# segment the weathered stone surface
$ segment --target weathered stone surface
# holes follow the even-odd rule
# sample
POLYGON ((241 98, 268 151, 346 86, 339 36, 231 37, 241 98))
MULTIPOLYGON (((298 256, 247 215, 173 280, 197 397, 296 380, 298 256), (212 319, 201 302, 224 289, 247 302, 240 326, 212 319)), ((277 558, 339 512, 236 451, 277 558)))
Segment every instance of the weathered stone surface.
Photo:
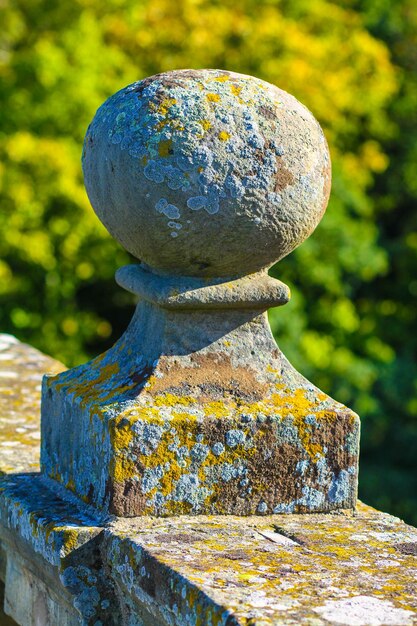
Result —
POLYGON ((290 291, 287 285, 278 280, 271 278, 264 272, 260 272, 237 279, 232 279, 227 281, 223 278, 201 279, 193 277, 161 276, 154 273, 141 264, 125 266, 116 271, 116 280, 121 286, 147 302, 168 309, 185 310, 236 309, 262 309, 286 304, 290 298, 290 291))
POLYGON ((42 377, 46 373, 55 374, 65 369, 62 364, 27 345, 21 343, 11 335, 0 334, 0 473, 7 471, 35 471, 39 469, 40 426, 39 421, 39 409, 42 377))
POLYGON ((84 146, 83 165, 87 193, 97 214, 114 237, 135 256, 152 267, 169 273, 198 276, 230 276, 250 273, 269 266, 300 244, 316 227, 326 209, 330 188, 330 160, 326 141, 319 125, 310 112, 291 95, 268 83, 250 76, 216 70, 182 70, 156 75, 128 86, 111 97, 100 107, 87 133, 84 146))
POLYGON ((87 619, 92 614, 99 618, 100 606, 95 606, 111 595, 112 586, 108 584, 106 574, 98 550, 98 537, 102 531, 99 520, 92 517, 86 507, 77 506, 77 502, 63 499, 45 483, 40 474, 11 474, 0 479, 2 495, 0 503, 0 539, 7 557, 5 609, 20 626, 31 626, 35 624, 58 624, 64 626, 74 626, 79 623, 94 624, 87 619))
POLYGON ((416 546, 417 530, 408 527, 399 520, 360 504, 355 514, 306 515, 273 516, 262 518, 190 518, 158 520, 142 519, 131 522, 124 520, 115 524, 109 537, 107 551, 118 565, 112 571, 118 582, 119 594, 134 605, 137 597, 146 597, 150 610, 153 604, 167 609, 164 618, 168 624, 278 625, 295 626, 301 624, 320 626, 330 623, 356 626, 409 625, 417 623, 417 560, 410 553, 405 561, 401 545, 416 546))
MULTIPOLYGON (((34 614, 40 619, 47 614, 51 624, 101 626, 299 626, 325 626, 329 624, 355 626, 411 626, 417 624, 417 530, 395 518, 359 504, 355 512, 305 515, 279 515, 247 517, 217 516, 117 519, 104 524, 94 512, 64 489, 57 492, 57 483, 45 480, 40 474, 19 473, 20 458, 8 459, 9 469, 0 479, 0 553, 6 556, 6 606, 22 626, 34 626, 34 614), (16 588, 22 601, 16 606, 16 588)), ((26 345, 8 343, 23 364, 26 353, 33 364, 32 375, 37 377, 53 363, 26 345)), ((0 436, 15 418, 15 406, 2 401, 0 436)), ((27 387, 15 380, 15 401, 23 400, 27 387)), ((39 413, 39 397, 35 397, 28 418, 29 424, 39 413)), ((33 445, 29 440, 23 440, 21 454, 33 445)), ((7 388, 1 388, 0 399, 8 398, 7 388)), ((13 362, 6 366, 13 372, 13 362)))
POLYGON ((80 617, 78 612, 74 607, 72 603, 73 598, 69 592, 65 593, 56 579, 52 585, 50 580, 46 581, 39 577, 39 572, 45 572, 45 565, 40 559, 38 563, 28 563, 28 557, 31 553, 26 549, 22 557, 17 550, 12 549, 8 550, 7 584, 7 595, 5 599, 5 611, 14 618, 13 622, 4 622, 0 611, 0 625, 5 626, 10 624, 49 626, 55 625, 64 626, 80 626, 80 617))
POLYGON ((44 472, 99 509, 119 515, 209 513, 216 514, 262 514, 275 512, 320 511, 352 507, 356 503, 359 419, 353 412, 328 397, 296 372, 277 348, 270 331, 266 315, 253 310, 171 311, 142 300, 126 333, 111 350, 91 362, 45 380, 42 407, 42 467, 44 472))
POLYGON ((8 611, 18 606, 12 616, 24 626, 34 623, 21 616, 30 614, 36 604, 66 616, 65 626, 77 623, 67 604, 69 591, 74 597, 74 605, 81 616, 80 623, 131 626, 202 626, 208 624, 223 626, 274 626, 342 624, 356 626, 410 626, 417 623, 417 563, 411 549, 417 545, 417 531, 397 519, 362 505, 355 512, 323 515, 279 515, 241 519, 234 516, 120 519, 102 528, 93 526, 87 510, 74 510, 73 504, 61 500, 51 493, 38 477, 28 478, 17 476, 3 482, 4 496, 0 509, 1 536, 13 561, 8 569, 10 592, 15 591, 15 544, 23 540, 18 559, 25 559, 17 576, 23 576, 22 588, 31 584, 22 600, 28 598, 25 608, 5 599, 8 611), (33 561, 38 564, 34 574, 33 561))
POLYGON ((94 209, 114 237, 143 262, 117 271, 117 282, 140 297, 130 328, 110 351, 87 364, 45 381, 42 405, 42 472, 102 511, 118 515, 235 514, 240 515, 324 511, 353 507, 356 501, 359 440, 359 417, 330 398, 296 372, 275 345, 266 317, 268 307, 286 304, 290 294, 287 286, 269 277, 265 268, 289 253, 311 233, 325 212, 330 188, 330 159, 322 130, 310 112, 290 95, 256 78, 215 70, 183 70, 151 77, 121 90, 101 106, 87 132, 83 160, 86 187, 94 209))
POLYGON ((14 620, 3 611, 4 601, 4 583, 2 582, 2 578, 0 575, 0 622, 1 626, 16 626, 17 624, 14 620))

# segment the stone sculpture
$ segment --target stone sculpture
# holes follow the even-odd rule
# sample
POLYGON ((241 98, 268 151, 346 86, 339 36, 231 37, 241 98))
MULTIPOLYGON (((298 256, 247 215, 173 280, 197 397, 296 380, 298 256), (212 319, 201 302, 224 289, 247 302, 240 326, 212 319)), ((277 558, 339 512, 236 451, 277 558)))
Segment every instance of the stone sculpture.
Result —
POLYGON ((85 184, 95 212, 112 235, 139 261, 117 271, 118 284, 140 297, 136 312, 126 333, 109 351, 88 363, 44 380, 42 407, 42 471, 103 513, 122 516, 196 514, 228 514, 243 515, 290 512, 315 512, 354 507, 356 501, 359 434, 359 416, 317 389, 291 366, 275 344, 267 320, 267 308, 285 304, 290 296, 288 287, 267 275, 267 269, 305 240, 317 226, 327 205, 330 188, 330 159, 325 138, 314 116, 291 95, 257 78, 218 70, 181 70, 153 76, 122 89, 100 106, 86 134, 83 156, 85 184))

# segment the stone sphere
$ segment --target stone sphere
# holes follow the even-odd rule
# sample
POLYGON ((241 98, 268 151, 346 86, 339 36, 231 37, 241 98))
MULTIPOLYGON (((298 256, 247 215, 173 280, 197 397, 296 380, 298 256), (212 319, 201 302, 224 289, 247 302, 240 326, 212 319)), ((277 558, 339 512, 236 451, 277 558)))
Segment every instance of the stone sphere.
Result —
POLYGON ((273 85, 253 77, 220 70, 181 70, 155 75, 128 86, 110 97, 98 110, 86 134, 83 155, 83 168, 87 192, 95 212, 111 234, 134 256, 161 273, 214 277, 248 274, 269 266, 286 255, 310 235, 319 222, 327 205, 330 188, 330 159, 326 141, 319 125, 311 113, 292 96, 273 85))

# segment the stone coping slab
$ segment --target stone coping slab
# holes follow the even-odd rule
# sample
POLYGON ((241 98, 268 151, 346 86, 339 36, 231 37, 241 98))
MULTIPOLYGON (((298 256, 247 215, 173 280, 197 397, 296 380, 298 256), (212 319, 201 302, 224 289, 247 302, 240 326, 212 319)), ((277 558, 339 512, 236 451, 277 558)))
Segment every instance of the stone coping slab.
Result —
POLYGON ((320 515, 277 515, 260 518, 216 517, 120 521, 113 526, 108 542, 108 551, 120 584, 132 597, 140 597, 144 592, 167 608, 166 623, 287 625, 309 624, 317 626, 328 623, 357 624, 417 624, 417 531, 397 519, 361 504, 355 513, 320 515))
MULTIPOLYGON (((31 623, 13 612, 12 573, 15 561, 22 562, 21 571, 39 579, 49 594, 47 602, 64 606, 72 598, 75 614, 62 621, 62 625, 79 623, 95 626, 125 625, 130 626, 230 626, 309 625, 344 624, 354 626, 411 626, 417 623, 417 530, 398 519, 360 504, 356 510, 333 514, 253 516, 247 518, 228 516, 111 518, 105 523, 94 516, 83 503, 60 492, 33 470, 36 463, 35 444, 29 438, 19 441, 20 454, 1 456, 2 470, 0 504, 0 540, 6 555, 6 607, 19 624, 31 623)), ((14 419, 19 417, 19 395, 25 396, 30 375, 35 392, 27 415, 28 423, 36 425, 36 404, 39 413, 39 396, 36 391, 42 373, 50 367, 62 367, 29 347, 10 340, 6 353, 17 356, 17 367, 22 367, 27 357, 32 369, 28 377, 11 376, 14 386, 13 402, 0 401, 3 432, 0 441, 14 440, 14 419)), ((13 373, 13 362, 4 358, 8 371, 13 373)))
POLYGON ((408 626, 417 623, 417 531, 395 518, 361 504, 355 513, 319 515, 280 515, 244 518, 229 516, 117 519, 102 527, 82 506, 78 508, 51 492, 38 475, 15 475, 3 480, 3 493, 0 516, 7 553, 12 537, 30 561, 34 561, 34 553, 57 570, 61 586, 73 593, 75 606, 82 616, 80 624, 123 624, 257 626, 307 624, 313 626, 332 624, 408 626))
POLYGON ((0 334, 0 472, 14 472, 39 471, 40 423, 40 405, 42 376, 46 373, 56 374, 66 369, 64 365, 26 344, 19 342, 15 337, 5 334, 0 334))

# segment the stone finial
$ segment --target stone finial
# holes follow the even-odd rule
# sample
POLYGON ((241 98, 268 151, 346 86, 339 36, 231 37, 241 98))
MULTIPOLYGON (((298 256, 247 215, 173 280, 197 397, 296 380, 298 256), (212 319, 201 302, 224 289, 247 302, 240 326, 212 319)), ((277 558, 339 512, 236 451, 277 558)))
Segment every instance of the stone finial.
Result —
POLYGON ((109 98, 98 110, 87 132, 84 145, 83 166, 88 195, 96 213, 111 234, 133 255, 157 271, 188 276, 222 276, 245 275, 270 266, 290 252, 311 234, 326 209, 330 188, 330 159, 326 141, 319 125, 310 112, 292 96, 272 85, 252 77, 216 70, 185 70, 165 73, 134 83, 109 98))
POLYGON ((269 277, 266 269, 306 239, 320 221, 327 204, 330 186, 330 161, 326 141, 316 119, 295 98, 271 85, 251 77, 218 70, 183 70, 153 76, 119 91, 101 106, 86 134, 83 159, 86 188, 94 209, 111 234, 141 262, 118 270, 117 282, 140 297, 130 327, 112 349, 90 362, 44 381, 42 409, 42 471, 100 510, 122 516, 226 513, 240 515, 289 512, 311 512, 353 507, 356 502, 359 417, 318 390, 291 366, 275 344, 267 321, 266 308, 287 303, 289 287, 269 277))

